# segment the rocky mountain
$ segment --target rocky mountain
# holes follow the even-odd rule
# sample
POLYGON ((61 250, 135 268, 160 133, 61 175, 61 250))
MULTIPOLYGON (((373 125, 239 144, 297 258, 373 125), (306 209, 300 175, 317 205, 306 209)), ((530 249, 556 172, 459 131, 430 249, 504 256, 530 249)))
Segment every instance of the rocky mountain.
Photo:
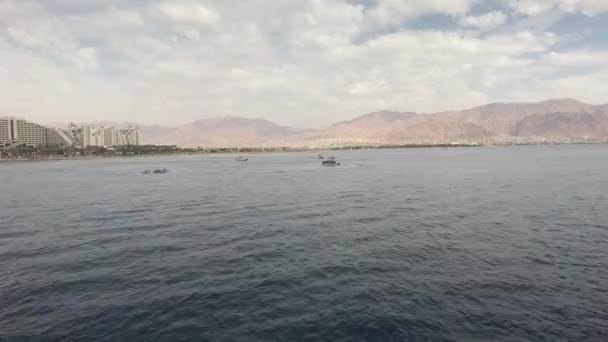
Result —
POLYGON ((163 129, 153 128, 157 131, 145 127, 140 133, 143 142, 147 144, 175 144, 186 147, 225 147, 273 145, 280 142, 289 140, 293 136, 304 133, 305 131, 278 125, 265 119, 252 119, 232 116, 199 120, 191 123, 170 129, 163 129))
POLYGON ((381 115, 369 114, 348 122, 339 123, 308 138, 313 141, 319 140, 340 145, 359 144, 432 144, 459 143, 489 143, 521 140, 521 138, 554 140, 565 139, 583 139, 608 140, 608 105, 595 106, 570 99, 561 99, 534 103, 495 103, 460 111, 443 112, 431 114, 381 115))
POLYGON ((473 122, 462 120, 451 113, 429 115, 418 118, 404 125, 394 127, 388 135, 383 140, 388 143, 414 143, 437 144, 470 139, 478 141, 490 137, 491 133, 483 127, 473 122))
POLYGON ((403 125, 418 115, 416 113, 404 112, 380 111, 361 116, 349 121, 338 122, 326 129, 309 135, 308 139, 312 140, 319 139, 329 139, 337 137, 352 137, 361 140, 373 140, 385 135, 389 134, 394 127, 403 125))
POLYGON ((512 135, 517 124, 522 120, 530 116, 541 115, 553 113, 591 113, 595 107, 575 100, 565 99, 560 99, 528 104, 524 103, 514 103, 510 104, 500 103, 491 104, 463 111, 461 113, 464 120, 474 123, 486 129, 490 132, 496 135, 505 136, 512 135))
POLYGON ((577 138, 602 140, 608 138, 608 121, 606 116, 600 114, 586 113, 550 113, 552 114, 537 115, 526 117, 518 123, 512 133, 516 136, 523 137, 544 137, 568 139, 577 139, 577 138))
MULTIPOLYGON (((179 127, 139 126, 141 142, 145 144, 174 144, 184 147, 212 147, 263 146, 312 147, 360 145, 407 144, 488 143, 543 140, 555 141, 584 139, 608 141, 608 104, 596 106, 571 99, 558 99, 535 103, 495 103, 464 110, 424 114, 408 112, 380 111, 360 116, 348 121, 337 122, 322 130, 304 130, 281 126, 267 120, 230 116, 199 120, 179 127)), ((98 122, 106 126, 124 127, 137 124, 133 123, 98 122)))

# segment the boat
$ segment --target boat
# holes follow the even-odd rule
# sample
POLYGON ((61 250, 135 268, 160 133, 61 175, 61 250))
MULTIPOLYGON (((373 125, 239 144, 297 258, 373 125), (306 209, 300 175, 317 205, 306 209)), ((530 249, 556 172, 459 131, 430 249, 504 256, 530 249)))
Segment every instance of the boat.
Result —
POLYGON ((332 156, 331 156, 326 159, 330 160, 335 160, 336 158, 332 156))
POLYGON ((248 161, 248 158, 242 157, 244 156, 240 156, 234 159, 237 161, 242 162, 248 161))
POLYGON ((164 174, 169 172, 169 170, 165 168, 160 168, 156 169, 147 169, 142 172, 144 174, 164 174))
POLYGON ((319 156, 318 154, 316 158, 319 159, 324 159, 325 157, 324 156, 319 154, 319 156))
POLYGON ((328 158, 328 159, 322 161, 322 166, 340 166, 340 163, 336 162, 335 158, 333 159, 328 158))

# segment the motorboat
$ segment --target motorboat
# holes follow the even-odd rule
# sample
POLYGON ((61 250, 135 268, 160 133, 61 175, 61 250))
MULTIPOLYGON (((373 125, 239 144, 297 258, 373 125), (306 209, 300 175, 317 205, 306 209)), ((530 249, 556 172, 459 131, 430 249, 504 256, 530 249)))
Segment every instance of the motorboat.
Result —
POLYGON ((335 160, 336 158, 332 156, 331 156, 326 159, 330 160, 335 160))
POLYGON ((142 172, 144 174, 162 174, 169 173, 169 170, 165 168, 159 168, 155 169, 147 169, 142 172))
POLYGON ((328 158, 328 159, 322 161, 322 166, 340 166, 340 163, 336 162, 335 158, 333 159, 328 158))
POLYGON ((318 154, 316 158, 318 159, 322 159, 321 160, 325 158, 324 156, 319 154, 319 156, 318 154))
POLYGON ((240 162, 244 162, 248 161, 248 158, 242 156, 238 156, 240 157, 235 158, 235 160, 240 162))

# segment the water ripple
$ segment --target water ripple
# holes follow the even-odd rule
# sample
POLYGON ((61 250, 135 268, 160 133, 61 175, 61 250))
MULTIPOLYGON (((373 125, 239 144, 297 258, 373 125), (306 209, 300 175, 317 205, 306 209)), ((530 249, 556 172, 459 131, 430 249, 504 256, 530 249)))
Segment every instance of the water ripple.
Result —
POLYGON ((254 155, 246 166, 227 156, 177 158, 173 157, 37 163, 35 168, 19 163, 2 165, 0 211, 0 340, 192 341, 391 341, 414 340, 445 341, 493 340, 516 341, 603 341, 608 334, 608 253, 608 196, 608 153, 603 146, 574 146, 543 149, 510 148, 478 149, 472 154, 461 149, 350 151, 335 151, 344 167, 327 169, 305 154, 254 155), (141 168, 168 165, 172 173, 157 177, 141 177, 141 168), (539 165, 553 165, 540 172, 539 165))

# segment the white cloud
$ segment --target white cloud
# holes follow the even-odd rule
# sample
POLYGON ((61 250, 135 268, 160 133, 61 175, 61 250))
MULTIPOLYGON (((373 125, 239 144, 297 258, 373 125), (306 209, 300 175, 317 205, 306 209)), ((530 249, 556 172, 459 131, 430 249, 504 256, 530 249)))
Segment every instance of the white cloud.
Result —
POLYGON ((44 8, 34 1, 24 1, 8 0, 0 4, 0 25, 3 29, 6 39, 22 49, 26 49, 47 58, 56 60, 62 63, 74 65, 78 68, 94 68, 97 64, 97 56, 96 49, 79 43, 66 20, 45 14, 44 8))
POLYGON ((157 5, 157 9, 159 13, 168 19, 180 23, 210 25, 217 24, 221 19, 221 15, 214 10, 201 5, 194 1, 177 1, 168 1, 162 2, 157 5))
POLYGON ((460 19, 460 24, 467 27, 474 27, 482 29, 492 29, 505 24, 507 20, 507 16, 503 12, 497 11, 492 11, 479 16, 467 16, 460 19))
POLYGON ((541 14, 555 8, 561 0, 508 0, 510 6, 520 13, 532 16, 541 14))
POLYGON ((520 13, 531 16, 542 14, 552 10, 559 10, 572 13, 581 13, 589 16, 593 16, 608 12, 608 1, 604 0, 507 0, 510 6, 520 13))
POLYGON ((452 0, 448 1, 440 0, 428 0, 424 1, 410 0, 377 0, 375 7, 369 10, 369 14, 372 19, 384 25, 398 24, 406 18, 416 17, 424 15, 435 14, 442 14, 454 16, 464 15, 470 11, 476 0, 452 0))
POLYGON ((608 1, 604 0, 562 0, 561 7, 563 9, 570 12, 579 12, 584 14, 590 16, 598 15, 604 13, 608 13, 608 1))
MULTIPOLYGON (((92 19, 92 23, 100 29, 109 30, 132 30, 141 29, 145 25, 143 17, 138 12, 131 10, 122 10, 115 7, 111 7, 101 13, 96 15, 91 18, 84 18, 87 19, 92 19)), ((91 24, 91 20, 87 23, 91 24)))
MULTIPOLYGON (((130 120, 145 123, 178 124, 202 117, 229 114, 268 118, 284 124, 304 126, 320 126, 358 114, 386 108, 427 112, 467 107, 495 100, 525 100, 552 97, 574 97, 593 102, 603 102, 608 94, 603 87, 588 87, 607 80, 608 66, 603 61, 607 54, 590 48, 578 51, 552 51, 564 37, 516 26, 501 12, 493 11, 477 16, 469 13, 475 1, 408 1, 382 0, 367 6, 344 0, 287 0, 166 1, 124 2, 99 0, 91 7, 72 9, 70 0, 63 0, 64 7, 57 9, 42 0, 4 0, 0 5, 0 112, 25 116, 37 121, 130 120), (468 29, 458 31, 426 30, 408 30, 397 23, 435 13, 450 15, 468 29)), ((570 2, 570 6, 562 11, 602 10, 582 2, 570 2)), ((554 6, 564 6, 565 2, 554 2, 554 6)), ((527 6, 527 12, 539 12, 527 6)))

